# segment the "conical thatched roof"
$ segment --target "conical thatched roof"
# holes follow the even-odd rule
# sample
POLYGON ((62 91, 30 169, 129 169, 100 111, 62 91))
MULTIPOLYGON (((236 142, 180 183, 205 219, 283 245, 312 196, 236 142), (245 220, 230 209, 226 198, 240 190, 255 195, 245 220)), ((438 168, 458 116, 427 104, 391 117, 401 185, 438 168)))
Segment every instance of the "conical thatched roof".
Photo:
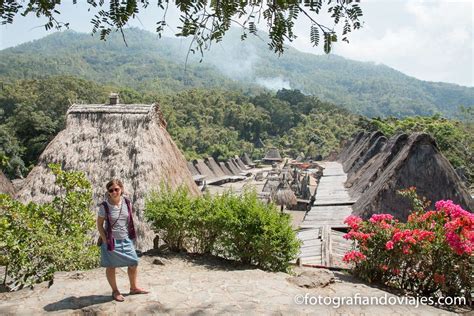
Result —
POLYGON ((0 193, 9 194, 7 195, 13 196, 15 192, 15 190, 10 180, 5 176, 1 170, 0 171, 0 193))
POLYGON ((209 157, 205 159, 205 162, 207 165, 217 177, 225 177, 226 175, 219 165, 215 160, 213 157, 209 157))
POLYGON ((369 160, 361 167, 356 171, 349 174, 348 175, 345 185, 349 188, 350 195, 354 197, 358 196, 363 192, 367 190, 383 172, 405 145, 408 139, 408 134, 401 134, 393 137, 388 141, 381 151, 369 160))
POLYGON ((449 162, 438 149, 434 140, 427 134, 416 133, 411 135, 406 144, 386 167, 382 173, 353 206, 354 212, 366 218, 375 213, 390 213, 402 220, 406 220, 411 209, 409 201, 396 193, 397 190, 415 186, 418 194, 425 197, 433 203, 439 200, 451 200, 469 211, 474 210, 474 202, 461 180, 449 162))
POLYGON ((193 164, 193 163, 188 161, 187 164, 188 169, 191 173, 193 176, 198 175, 200 174, 198 170, 197 170, 193 164))
POLYGON ((238 175, 242 172, 241 171, 233 162, 231 158, 224 163, 227 169, 231 171, 233 175, 238 175))
POLYGON ((180 185, 187 186, 192 194, 199 194, 199 190, 194 183, 183 156, 164 127, 162 115, 157 105, 73 105, 67 113, 66 128, 57 135, 40 156, 38 164, 30 173, 17 195, 21 200, 48 201, 58 192, 54 184, 54 177, 46 166, 51 162, 60 163, 66 171, 71 169, 84 171, 93 186, 94 199, 98 204, 104 197, 105 185, 111 178, 119 178, 123 181, 127 195, 131 198, 137 214, 138 237, 137 248, 144 250, 152 247, 154 235, 143 219, 144 198, 150 190, 158 190, 162 180, 174 188, 180 185))
POLYGON ((244 153, 241 157, 241 159, 243 162, 245 164, 249 166, 255 165, 254 164, 254 163, 247 153, 244 153))
POLYGON ((343 169, 346 173, 350 171, 365 154, 378 139, 384 135, 379 131, 377 131, 372 133, 369 137, 365 136, 356 144, 348 154, 346 159, 343 163, 343 169))
POLYGON ((209 179, 213 179, 218 177, 217 176, 207 165, 204 161, 203 159, 195 159, 197 160, 193 160, 193 164, 199 173, 199 174, 204 175, 209 179))
POLYGON ((245 170, 249 168, 243 163, 243 162, 240 158, 240 157, 236 155, 234 159, 234 160, 237 165, 241 170, 245 170))
POLYGON ((229 170, 225 163, 226 162, 219 162, 219 164, 222 170, 225 174, 225 175, 230 176, 234 175, 233 174, 231 170, 229 170))
POLYGON ((270 161, 268 162, 276 161, 278 162, 283 160, 281 157, 281 156, 278 149, 276 148, 269 148, 268 152, 267 150, 265 157, 261 160, 266 161, 270 161))
POLYGON ((375 156, 382 151, 388 139, 384 136, 378 136, 368 150, 364 152, 364 154, 358 159, 356 160, 352 166, 347 172, 350 175, 356 172, 363 166, 368 162, 375 156))
POLYGON ((338 156, 337 160, 343 162, 347 160, 350 153, 352 153, 355 147, 369 135, 362 131, 360 131, 353 137, 351 141, 346 142, 346 143, 341 152, 338 156))

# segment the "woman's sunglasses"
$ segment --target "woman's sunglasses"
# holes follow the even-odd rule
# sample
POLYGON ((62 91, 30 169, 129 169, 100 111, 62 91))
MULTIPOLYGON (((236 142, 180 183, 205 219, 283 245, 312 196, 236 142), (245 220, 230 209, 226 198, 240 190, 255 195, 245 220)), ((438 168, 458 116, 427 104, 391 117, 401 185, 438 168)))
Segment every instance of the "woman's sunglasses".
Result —
POLYGON ((120 188, 113 188, 108 190, 109 193, 118 192, 120 191, 120 188))

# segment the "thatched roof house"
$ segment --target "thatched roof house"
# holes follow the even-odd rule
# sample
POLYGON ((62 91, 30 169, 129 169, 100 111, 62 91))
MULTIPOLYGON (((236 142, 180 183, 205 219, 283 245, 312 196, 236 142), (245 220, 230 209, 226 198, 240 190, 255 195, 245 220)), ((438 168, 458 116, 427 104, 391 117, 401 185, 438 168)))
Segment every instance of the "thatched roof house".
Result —
POLYGON ((348 154, 347 158, 343 162, 343 169, 345 173, 350 172, 360 159, 363 158, 366 153, 371 147, 375 143, 376 143, 379 138, 384 135, 379 131, 375 131, 370 136, 366 135, 358 142, 355 145, 352 149, 348 154))
MULTIPOLYGON (((441 199, 450 200, 469 211, 474 211, 474 202, 464 185, 452 166, 439 150, 433 138, 427 134, 415 133, 410 136, 404 146, 400 150, 398 144, 403 142, 403 138, 398 137, 391 145, 393 150, 398 150, 397 154, 391 158, 391 162, 387 165, 371 186, 364 192, 353 206, 353 212, 368 219, 372 214, 382 212, 391 214, 402 220, 406 220, 411 209, 409 201, 396 193, 397 190, 415 186, 419 195, 424 196, 433 203, 441 199)), ((385 154, 384 156, 379 156, 377 166, 383 166, 389 157, 385 154)))
POLYGON ((381 151, 374 156, 358 169, 353 172, 349 173, 345 185, 349 189, 350 196, 357 197, 369 188, 382 173, 385 169, 392 161, 408 141, 408 134, 400 134, 391 138, 381 149, 381 151))
POLYGON ((255 165, 255 164, 246 152, 245 151, 241 157, 242 162, 246 165, 251 167, 255 165))
POLYGON ((225 177, 226 175, 220 166, 213 157, 209 157, 205 159, 205 162, 207 165, 217 177, 225 177))
POLYGON ((164 121, 158 105, 145 105, 141 104, 125 105, 121 104, 109 105, 96 104, 90 105, 81 105, 75 104, 67 111, 66 128, 57 135, 46 148, 39 159, 38 165, 30 172, 17 196, 22 200, 49 201, 58 193, 58 189, 54 184, 54 177, 47 167, 49 163, 61 163, 64 169, 83 170, 92 184, 95 202, 100 203, 104 196, 106 183, 113 178, 120 178, 124 182, 125 188, 137 211, 138 231, 137 248, 144 250, 152 247, 154 235, 144 221, 143 216, 144 198, 150 190, 158 190, 162 180, 174 188, 180 185, 187 186, 192 194, 200 194, 187 167, 186 161, 166 130, 164 121))
POLYGON ((13 185, 9 179, 5 176, 1 170, 0 171, 0 193, 9 194, 7 195, 13 196, 15 192, 14 186, 13 185))
POLYGON ((262 162, 267 163, 280 162, 284 161, 283 160, 277 148, 270 148, 267 152, 265 156, 262 160, 262 162))

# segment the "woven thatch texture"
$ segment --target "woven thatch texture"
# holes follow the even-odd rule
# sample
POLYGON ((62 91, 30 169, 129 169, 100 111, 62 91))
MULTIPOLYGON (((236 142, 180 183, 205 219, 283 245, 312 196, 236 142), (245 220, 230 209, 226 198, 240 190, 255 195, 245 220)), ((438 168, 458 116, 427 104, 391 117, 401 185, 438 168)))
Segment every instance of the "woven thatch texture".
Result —
POLYGON ((405 145, 408 139, 408 134, 401 134, 393 137, 386 144, 381 152, 376 155, 354 173, 349 174, 346 183, 345 182, 346 187, 350 188, 349 192, 351 196, 356 197, 358 196, 368 189, 383 172, 405 145))
POLYGON ((225 174, 225 175, 232 176, 233 174, 231 170, 226 166, 225 162, 219 162, 219 164, 221 168, 225 174))
POLYGON ((194 166, 192 162, 187 162, 187 166, 189 171, 190 171, 193 176, 195 175, 199 175, 199 172, 198 171, 194 166))
POLYGON ((244 153, 241 157, 241 159, 245 164, 251 166, 249 165, 254 165, 254 163, 247 153, 244 153))
POLYGON ((264 160, 282 160, 281 156, 278 149, 276 148, 270 148, 266 153, 264 160))
POLYGON ((240 167, 234 158, 230 158, 229 161, 231 164, 232 165, 234 166, 234 170, 236 171, 236 175, 238 175, 243 172, 242 171, 240 168, 240 167))
POLYGON ((365 138, 363 141, 359 141, 347 158, 343 163, 343 170, 347 173, 365 154, 368 150, 376 141, 379 137, 384 135, 379 131, 378 131, 371 134, 370 137, 365 138))
POLYGON ((432 138, 426 134, 417 133, 410 136, 407 143, 374 183, 359 199, 353 206, 354 212, 366 219, 375 213, 390 213, 402 220, 406 220, 411 209, 409 201, 396 193, 397 190, 415 186, 419 195, 427 197, 433 203, 441 199, 450 200, 469 211, 474 210, 474 203, 463 183, 447 159, 441 154, 432 138))
POLYGON ((213 157, 209 157, 205 159, 205 162, 207 165, 217 177, 222 177, 226 176, 226 175, 219 165, 215 160, 213 157))
POLYGON ((375 156, 382 151, 388 139, 384 136, 379 136, 366 152, 364 154, 361 158, 359 158, 347 172, 349 176, 357 171, 368 162, 375 156))
POLYGON ((231 171, 233 175, 239 175, 241 172, 239 168, 233 163, 231 159, 230 159, 225 162, 225 167, 226 165, 227 169, 231 171))
POLYGON ((239 156, 235 156, 234 160, 241 170, 245 170, 249 168, 243 163, 243 162, 240 158, 239 156))
POLYGON ((198 170, 199 174, 204 175, 206 176, 208 180, 217 178, 217 177, 214 173, 206 164, 203 159, 199 159, 197 160, 193 160, 193 163, 196 169, 198 170))
POLYGON ((9 195, 12 196, 15 194, 15 190, 10 180, 4 175, 2 171, 0 171, 0 193, 4 193, 9 195))
POLYGON ((51 200, 58 192, 58 188, 54 185, 54 178, 47 167, 48 162, 61 163, 64 169, 83 170, 92 184, 95 202, 100 203, 104 197, 106 183, 113 178, 119 178, 123 181, 127 195, 131 198, 137 214, 138 237, 137 244, 138 250, 152 248, 154 235, 143 219, 144 198, 150 190, 158 190, 162 181, 174 188, 180 185, 187 186, 192 194, 200 194, 194 183, 183 156, 160 121, 159 106, 141 105, 114 106, 88 105, 73 105, 68 112, 66 129, 60 132, 47 147, 40 157, 38 164, 29 174, 22 188, 16 195, 23 201, 31 200, 43 202, 51 200))
POLYGON ((342 162, 346 161, 348 157, 352 152, 359 142, 366 138, 367 134, 362 131, 360 131, 349 141, 346 142, 340 154, 338 155, 337 160, 342 162))

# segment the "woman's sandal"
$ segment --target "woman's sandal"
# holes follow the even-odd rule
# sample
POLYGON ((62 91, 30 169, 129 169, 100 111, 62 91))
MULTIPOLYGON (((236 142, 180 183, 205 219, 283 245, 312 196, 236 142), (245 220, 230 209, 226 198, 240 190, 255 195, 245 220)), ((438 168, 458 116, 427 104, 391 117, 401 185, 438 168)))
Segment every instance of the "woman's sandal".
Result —
POLYGON ((112 297, 115 301, 122 302, 125 300, 122 294, 118 291, 113 291, 112 293, 112 297))
POLYGON ((135 288, 137 289, 130 289, 130 293, 128 294, 132 295, 141 294, 146 294, 150 293, 149 291, 139 288, 135 288))

